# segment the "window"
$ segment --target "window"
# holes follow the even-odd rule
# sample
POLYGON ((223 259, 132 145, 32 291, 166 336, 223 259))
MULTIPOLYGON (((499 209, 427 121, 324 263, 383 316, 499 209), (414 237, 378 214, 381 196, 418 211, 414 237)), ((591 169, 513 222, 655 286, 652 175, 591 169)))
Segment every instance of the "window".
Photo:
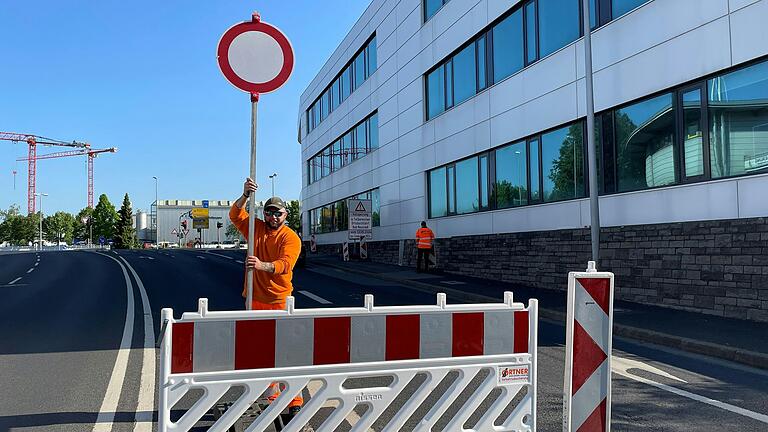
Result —
POLYGON ((343 231, 348 229, 348 208, 347 203, 348 199, 370 199, 372 202, 372 226, 380 226, 380 206, 379 189, 369 191, 319 207, 310 211, 310 228, 312 233, 326 233, 330 232, 343 231))
POLYGON ((579 24, 580 20, 579 4, 581 0, 538 0, 538 12, 539 46, 540 51, 539 58, 544 57, 554 52, 579 38, 580 32, 579 24))
POLYGON ((530 64, 538 59, 537 55, 538 51, 537 37, 536 2, 531 0, 529 3, 525 5, 525 19, 526 51, 527 51, 526 58, 526 63, 530 64))
POLYGON ((477 40, 476 44, 477 72, 477 91, 480 91, 486 88, 488 76, 486 64, 487 54, 486 42, 487 38, 484 36, 477 40))
POLYGON ((331 147, 326 147, 322 155, 322 176, 325 177, 330 175, 332 169, 331 160, 331 147))
POLYGON ((342 164, 345 165, 349 164, 352 160, 352 133, 346 133, 340 138, 342 157, 342 164))
POLYGON ((518 9, 512 14, 496 25, 492 30, 492 40, 493 82, 496 83, 509 76, 523 67, 523 32, 522 9, 518 9))
POLYGON ((455 183, 455 166, 451 165, 446 168, 447 190, 447 210, 449 214, 456 214, 455 183))
POLYGON ((709 143, 711 176, 715 178, 760 172, 765 172, 768 168, 768 62, 764 62, 709 80, 707 84, 710 138, 709 143))
POLYGON ((683 121, 681 138, 683 151, 682 159, 683 163, 683 175, 686 179, 701 176, 705 174, 704 167, 704 142, 702 106, 701 87, 684 92, 681 97, 682 101, 683 121))
POLYGON ((446 175, 446 168, 442 167, 431 171, 429 174, 429 189, 430 195, 429 204, 429 214, 430 218, 433 218, 447 215, 446 175))
POLYGON ((496 165, 495 171, 496 175, 494 186, 494 193, 497 207, 501 208, 524 205, 528 203, 527 170, 527 146, 525 141, 499 148, 495 153, 496 165))
POLYGON ((675 121, 671 94, 666 94, 616 110, 614 116, 617 147, 617 171, 618 191, 622 192, 672 184, 676 183, 675 166, 675 153, 673 149, 675 134, 675 121))
POLYGON ((369 149, 372 151, 378 148, 379 146, 378 119, 377 114, 372 115, 368 120, 369 149))
POLYGON ((341 153, 341 144, 339 140, 338 140, 333 143, 332 149, 333 171, 336 171, 342 168, 343 164, 342 160, 343 161, 341 153))
POLYGON ((355 160, 378 148, 378 127, 377 112, 366 118, 344 134, 317 154, 311 160, 318 160, 314 168, 310 168, 310 183, 328 175, 340 169, 355 160))
POLYGON ((348 98, 352 91, 351 84, 351 66, 346 68, 345 68, 340 77, 341 99, 342 102, 348 98))
POLYGON ((477 77, 475 57, 475 44, 470 44, 454 56, 453 61, 453 88, 455 104, 458 104, 466 100, 475 94, 477 90, 477 77))
POLYGON ((366 79, 374 73, 377 68, 377 48, 375 35, 371 42, 369 42, 366 48, 366 60, 367 68, 366 79))
POLYGON ((440 66, 430 73, 427 77, 427 109, 428 119, 436 116, 445 110, 445 89, 444 66, 440 66))
POLYGON ((537 139, 533 139, 528 142, 530 175, 530 201, 535 202, 541 200, 541 192, 540 169, 541 165, 539 141, 537 139))
POLYGON ((337 79, 332 83, 330 91, 331 95, 331 111, 335 110, 339 105, 340 104, 339 95, 339 87, 340 83, 338 79, 337 79))
POLYGON ((479 211, 480 207, 479 203, 478 164, 478 158, 474 157, 455 163, 456 205, 455 213, 460 214, 475 212, 479 211))
POLYGON ((357 89, 364 82, 366 77, 365 56, 365 52, 363 51, 358 54, 355 58, 353 63, 354 69, 354 84, 353 89, 357 89))
POLYGON ((585 196, 583 144, 582 133, 582 121, 541 135, 543 194, 544 201, 549 202, 577 198, 585 196))
POLYGON ((480 176, 479 178, 480 182, 480 209, 483 210, 489 208, 489 178, 488 167, 489 163, 487 154, 484 154, 479 157, 480 166, 479 164, 480 176))
POLYGON ((428 21, 443 5, 450 0, 424 0, 424 22, 428 21))
POLYGON ((611 11, 614 18, 621 16, 650 0, 611 0, 611 11))
POLYGON ((367 147, 366 132, 365 124, 361 123, 354 128, 354 142, 355 150, 354 154, 353 159, 358 159, 365 155, 368 151, 367 147))

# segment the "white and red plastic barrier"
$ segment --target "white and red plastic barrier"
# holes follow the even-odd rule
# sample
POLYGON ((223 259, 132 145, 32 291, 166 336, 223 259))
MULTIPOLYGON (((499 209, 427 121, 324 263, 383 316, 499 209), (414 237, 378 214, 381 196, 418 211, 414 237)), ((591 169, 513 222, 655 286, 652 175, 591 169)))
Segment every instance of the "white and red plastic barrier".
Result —
POLYGON ((567 326, 566 331, 566 361, 565 370, 563 432, 610 432, 611 394, 611 364, 614 273, 596 271, 594 262, 590 260, 587 272, 570 272, 568 279, 567 326))
POLYGON ((536 431, 536 365, 538 309, 537 300, 531 299, 528 306, 513 302, 512 293, 505 293, 504 303, 448 305, 444 294, 438 294, 437 306, 373 307, 373 296, 367 295, 363 308, 294 309, 294 299, 289 297, 285 311, 240 311, 208 312, 206 299, 200 299, 198 311, 174 320, 171 309, 163 309, 164 330, 162 336, 159 380, 158 431, 188 431, 234 386, 245 387, 244 393, 210 429, 226 431, 275 380, 285 387, 279 398, 264 411, 249 430, 263 430, 313 379, 325 383, 285 430, 298 430, 328 401, 342 401, 331 417, 323 423, 319 431, 334 430, 362 399, 370 406, 353 430, 366 430, 389 407, 416 375, 425 374, 428 379, 411 393, 387 425, 388 430, 399 430, 441 382, 453 372, 459 372, 453 383, 439 395, 439 399, 420 422, 425 427, 436 424, 450 406, 460 398, 477 375, 484 370, 488 373, 472 395, 464 398, 464 409, 451 419, 445 430, 466 431, 463 425, 476 410, 482 413, 473 430, 536 431), (346 389, 343 385, 349 378, 390 375, 396 378, 391 386, 357 390, 346 389), (176 421, 171 421, 170 410, 186 393, 201 388, 205 395, 176 421), (517 406, 500 426, 493 424, 512 401, 517 406), (499 397, 480 411, 481 403, 496 389, 501 389, 499 397), (525 395, 518 397, 525 387, 525 395))

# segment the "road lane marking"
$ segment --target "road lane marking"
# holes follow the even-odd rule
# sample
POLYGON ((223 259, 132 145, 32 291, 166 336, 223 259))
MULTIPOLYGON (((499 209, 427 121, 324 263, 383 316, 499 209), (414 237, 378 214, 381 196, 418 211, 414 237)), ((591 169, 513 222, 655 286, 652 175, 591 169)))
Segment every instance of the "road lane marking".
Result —
POLYGON ((26 273, 28 274, 32 272, 33 270, 34 272, 34 268, 30 268, 26 273))
POLYGON ((154 325, 150 305, 146 291, 142 281, 133 267, 122 257, 120 257, 133 276, 138 286, 142 302, 142 309, 144 321, 144 346, 142 350, 142 366, 137 406, 136 412, 134 432, 151 432, 153 423, 155 384, 155 358, 156 350, 155 346, 154 325))
POLYGON ((197 258, 205 260, 206 258, 202 256, 199 256, 198 254, 197 258))
POLYGON ((209 251, 208 254, 215 255, 229 260, 233 260, 235 258, 221 254, 209 251))
POLYGON ((39 264, 39 262, 36 262, 34 265, 36 268, 39 264))
POLYGON ((12 281, 8 283, 8 285, 12 285, 16 283, 17 282, 23 278, 21 277, 19 277, 17 278, 12 281))
POLYGON ((236 260, 236 262, 240 264, 244 264, 245 263, 241 260, 236 260))
POLYGON ((299 293, 304 295, 304 296, 308 297, 313 300, 322 304, 332 304, 331 302, 310 292, 301 290, 303 291, 298 291, 299 293))
POLYGON ((115 363, 106 392, 92 432, 108 432, 112 430, 125 377, 133 334, 134 318, 134 302, 133 287, 126 269, 118 260, 110 255, 96 252, 98 254, 107 257, 117 262, 120 266, 123 273, 126 285, 126 291, 127 299, 125 324, 120 345, 115 363))
POLYGON ((632 374, 628 369, 633 368, 647 371, 679 381, 686 382, 650 365, 637 361, 621 358, 616 356, 612 356, 612 371, 619 375, 657 388, 684 397, 751 418, 764 423, 768 424, 768 415, 759 413, 693 393, 632 374))

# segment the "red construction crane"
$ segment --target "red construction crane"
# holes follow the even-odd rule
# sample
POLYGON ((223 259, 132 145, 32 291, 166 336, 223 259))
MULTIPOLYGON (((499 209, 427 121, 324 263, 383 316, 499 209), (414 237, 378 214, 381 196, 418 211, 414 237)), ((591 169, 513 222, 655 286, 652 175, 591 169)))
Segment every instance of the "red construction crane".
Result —
POLYGON ((28 213, 31 214, 35 213, 36 172, 36 149, 37 145, 72 147, 84 149, 90 149, 90 144, 75 141, 67 142, 48 138, 31 134, 25 134, 9 132, 0 132, 0 140, 19 142, 26 142, 28 145, 28 158, 24 159, 28 161, 28 213))
MULTIPOLYGON (((76 156, 86 155, 88 159, 88 207, 93 209, 93 187, 94 183, 93 168, 93 161, 100 153, 113 153, 117 152, 117 148, 113 147, 106 149, 83 149, 61 152, 53 153, 37 156, 34 158, 37 160, 49 159, 76 156)), ((29 158, 20 158, 16 161, 27 161, 31 159, 29 158)))

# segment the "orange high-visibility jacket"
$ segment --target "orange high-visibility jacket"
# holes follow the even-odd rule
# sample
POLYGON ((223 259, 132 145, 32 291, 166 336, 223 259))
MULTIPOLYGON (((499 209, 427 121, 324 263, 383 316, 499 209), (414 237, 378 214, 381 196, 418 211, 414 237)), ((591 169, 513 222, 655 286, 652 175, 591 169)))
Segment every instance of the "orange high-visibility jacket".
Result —
POLYGON ((431 229, 427 228, 419 228, 416 233, 417 248, 422 249, 428 249, 432 248, 432 242, 435 237, 431 229))
MULTIPOLYGON (((292 293, 292 272, 301 250, 301 242, 298 236, 292 229, 285 225, 276 230, 268 230, 264 222, 256 217, 255 222, 254 255, 264 262, 273 262, 276 270, 273 274, 261 271, 253 271, 253 301, 269 304, 285 303, 285 299, 292 293)), ((248 236, 248 212, 234 204, 229 213, 230 220, 247 240, 248 236)), ((247 285, 244 285, 243 297, 247 297, 247 285)))

